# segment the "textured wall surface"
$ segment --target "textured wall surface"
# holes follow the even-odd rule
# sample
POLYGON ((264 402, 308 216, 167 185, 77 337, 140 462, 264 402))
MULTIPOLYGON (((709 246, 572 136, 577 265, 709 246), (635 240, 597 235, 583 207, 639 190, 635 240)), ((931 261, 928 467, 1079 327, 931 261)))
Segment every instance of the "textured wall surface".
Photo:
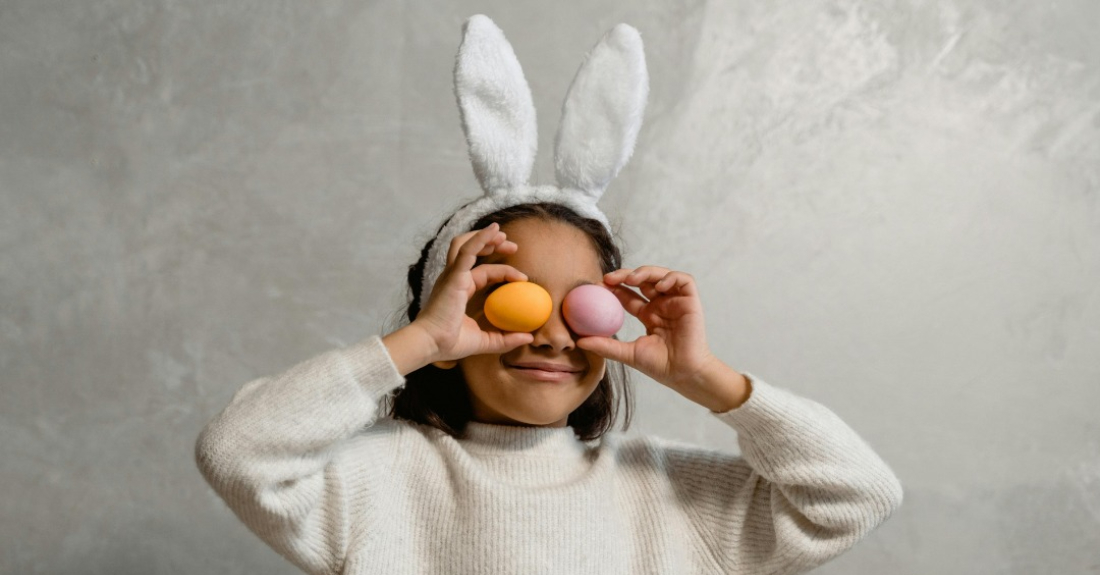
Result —
MULTIPOLYGON (((905 506, 866 541, 817 572, 828 574, 1100 573, 1100 90, 1100 5, 1093 0, 793 1, 343 2, 238 1, 232 2, 0 0, 0 572, 15 574, 231 574, 296 572, 242 526, 200 478, 191 455, 197 432, 245 382, 381 331, 404 300, 403 273, 442 218, 477 193, 450 83, 462 20, 479 11, 495 19, 514 45, 532 88, 541 129, 535 183, 552 183, 551 149, 562 98, 583 54, 611 24, 629 21, 644 35, 652 94, 634 158, 605 195, 602 206, 622 227, 628 265, 658 264, 693 273, 704 296, 711 346, 727 363, 828 405, 866 438, 902 478, 905 506)), ((735 434, 676 393, 636 375, 637 413, 631 430, 736 450, 735 434)))

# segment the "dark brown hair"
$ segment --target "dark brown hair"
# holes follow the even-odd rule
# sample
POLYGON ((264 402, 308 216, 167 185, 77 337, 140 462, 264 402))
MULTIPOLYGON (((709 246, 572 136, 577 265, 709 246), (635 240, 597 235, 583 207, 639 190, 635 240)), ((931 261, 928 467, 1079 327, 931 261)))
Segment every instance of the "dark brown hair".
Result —
MULTIPOLYGON (((384 408, 394 419, 403 419, 437 428, 457 438, 463 437, 466 425, 473 417, 468 388, 460 369, 441 369, 429 364, 407 375, 405 385, 397 390, 384 408)), ((633 402, 626 371, 621 363, 608 360, 605 374, 592 394, 568 416, 567 423, 582 440, 597 439, 614 427, 618 416, 619 400, 625 402, 625 420, 622 430, 628 429, 632 418, 633 402), (616 394, 615 381, 620 383, 621 395, 616 394)), ((622 267, 621 251, 604 225, 598 221, 580 216, 570 208, 554 203, 529 203, 506 208, 484 216, 472 225, 471 230, 483 228, 496 221, 502 228, 507 223, 530 218, 567 223, 583 231, 591 240, 599 258, 602 271, 608 273, 622 267)), ((420 259, 408 270, 409 303, 405 311, 408 321, 414 321, 421 309, 420 293, 425 265, 434 237, 422 249, 420 259)))

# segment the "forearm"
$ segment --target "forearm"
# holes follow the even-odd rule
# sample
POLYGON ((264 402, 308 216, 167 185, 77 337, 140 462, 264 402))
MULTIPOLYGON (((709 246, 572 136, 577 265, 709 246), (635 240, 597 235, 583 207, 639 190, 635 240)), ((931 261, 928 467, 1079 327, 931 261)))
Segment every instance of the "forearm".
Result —
POLYGON ((697 377, 676 389, 679 393, 688 399, 703 406, 716 413, 723 413, 741 406, 751 395, 752 388, 750 380, 744 375, 736 371, 717 358, 713 358, 706 368, 702 369, 697 377))

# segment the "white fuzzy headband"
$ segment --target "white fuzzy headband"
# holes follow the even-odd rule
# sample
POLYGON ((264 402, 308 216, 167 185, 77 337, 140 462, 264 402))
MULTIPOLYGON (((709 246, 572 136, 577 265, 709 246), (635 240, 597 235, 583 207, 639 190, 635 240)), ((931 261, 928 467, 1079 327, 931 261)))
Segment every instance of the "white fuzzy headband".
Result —
POLYGON ((536 116, 530 90, 514 52, 501 30, 485 15, 475 15, 466 21, 454 71, 455 91, 472 164, 485 195, 457 211, 436 237, 425 265, 420 301, 426 302, 443 270, 452 239, 468 231, 478 219, 497 210, 525 203, 547 202, 565 205, 584 217, 600 221, 611 231, 608 219, 596 205, 608 185, 630 158, 643 119, 648 93, 648 79, 642 42, 637 29, 622 23, 608 31, 587 54, 566 94, 555 144, 555 169, 558 186, 532 186, 528 183, 537 150, 536 116))

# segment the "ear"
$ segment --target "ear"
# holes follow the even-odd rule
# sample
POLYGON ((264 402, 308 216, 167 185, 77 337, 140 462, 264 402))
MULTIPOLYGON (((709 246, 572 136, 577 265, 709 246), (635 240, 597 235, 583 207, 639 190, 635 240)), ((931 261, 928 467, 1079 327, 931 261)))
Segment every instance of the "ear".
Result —
POLYGON ((607 33, 590 51, 581 65, 567 93, 555 143, 555 162, 556 176, 560 187, 581 189, 597 200, 630 157, 642 123, 648 94, 648 79, 642 41, 637 30, 627 24, 619 24, 607 33))
POLYGON ((485 15, 474 15, 466 21, 454 71, 454 84, 462 122, 475 174, 486 193, 499 188, 509 188, 525 184, 530 176, 537 149, 536 115, 529 87, 513 50, 500 29, 485 15))
POLYGON ((455 360, 449 360, 447 361, 440 361, 432 362, 432 365, 440 369, 448 370, 454 368, 459 363, 455 360))

